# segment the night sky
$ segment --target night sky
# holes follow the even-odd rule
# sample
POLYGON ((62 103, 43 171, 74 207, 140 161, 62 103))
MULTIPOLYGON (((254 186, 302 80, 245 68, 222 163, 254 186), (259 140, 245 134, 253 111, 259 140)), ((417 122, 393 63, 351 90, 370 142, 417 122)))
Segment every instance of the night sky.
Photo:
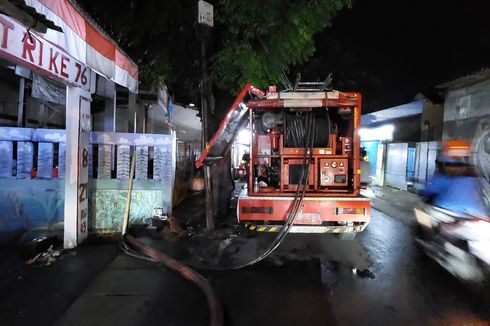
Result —
POLYGON ((334 72, 334 87, 342 90, 355 90, 363 93, 364 101, 364 111, 373 111, 408 102, 419 92, 423 93, 436 100, 442 100, 434 86, 453 79, 490 66, 490 1, 422 0, 356 0, 351 9, 344 10, 334 19, 330 28, 316 36, 317 52, 309 63, 291 71, 303 73, 303 79, 320 79, 319 72, 334 72))

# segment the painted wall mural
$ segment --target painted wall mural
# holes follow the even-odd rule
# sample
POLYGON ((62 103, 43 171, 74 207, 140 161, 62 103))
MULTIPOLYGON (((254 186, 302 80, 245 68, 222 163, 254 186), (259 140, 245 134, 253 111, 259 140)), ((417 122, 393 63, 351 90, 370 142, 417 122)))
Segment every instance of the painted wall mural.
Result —
MULTIPOLYGON (((92 132, 90 136, 91 145, 90 158, 91 175, 104 176, 89 181, 89 227, 92 232, 116 232, 121 230, 127 192, 130 158, 129 148, 136 148, 137 156, 137 172, 133 190, 130 214, 130 221, 134 223, 145 223, 153 216, 155 208, 163 208, 166 213, 172 210, 172 196, 175 173, 175 135, 159 135, 92 132), (93 146, 110 149, 107 154, 97 156, 99 161, 110 162, 104 165, 94 164, 93 146), (150 161, 152 169, 148 169, 150 161)), ((4 233, 36 229, 63 229, 64 214, 65 156, 65 130, 0 127, 0 237, 4 233), (17 148, 17 156, 14 155, 14 148, 17 148)))
MULTIPOLYGON (((93 227, 99 232, 112 232, 121 230, 127 194, 127 191, 117 190, 96 190, 92 210, 94 212, 93 227)), ((155 208, 162 207, 162 191, 148 190, 133 190, 131 198, 131 205, 129 218, 132 223, 148 223, 153 215, 155 208)))
POLYGON ((0 231, 7 232, 37 228, 42 228, 49 229, 55 227, 58 223, 63 222, 64 210, 64 180, 14 180, 0 179, 0 219, 0 231))

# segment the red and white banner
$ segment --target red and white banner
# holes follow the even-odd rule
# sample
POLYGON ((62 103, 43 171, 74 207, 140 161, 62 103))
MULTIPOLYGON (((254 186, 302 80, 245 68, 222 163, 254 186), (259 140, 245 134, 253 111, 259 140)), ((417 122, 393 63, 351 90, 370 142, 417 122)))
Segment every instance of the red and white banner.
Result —
POLYGON ((138 84, 138 67, 122 50, 118 48, 114 41, 103 32, 85 16, 68 0, 25 0, 26 4, 35 8, 37 12, 43 14, 50 20, 63 29, 63 33, 49 29, 44 36, 47 39, 65 49, 68 53, 100 74, 120 85, 126 87, 133 92, 137 92, 138 84))
POLYGON ((91 69, 87 67, 81 62, 72 57, 62 49, 41 37, 38 33, 32 32, 28 33, 26 27, 14 20, 4 15, 0 15, 0 55, 11 61, 19 63, 41 72, 65 81, 72 85, 78 86, 86 90, 90 90, 91 69))

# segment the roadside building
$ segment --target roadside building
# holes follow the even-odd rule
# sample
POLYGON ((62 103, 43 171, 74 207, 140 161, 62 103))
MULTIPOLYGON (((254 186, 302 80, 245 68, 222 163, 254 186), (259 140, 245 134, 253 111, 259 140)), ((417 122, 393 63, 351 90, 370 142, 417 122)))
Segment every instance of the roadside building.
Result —
POLYGON ((485 121, 490 121, 490 69, 482 69, 481 71, 468 75, 440 85, 439 87, 445 91, 444 114, 444 124, 443 139, 465 138, 463 139, 473 140, 477 131, 479 124, 485 121))
POLYGON ((5 2, 14 5, 12 15, 0 14, 0 202, 0 234, 21 232, 28 236, 38 234, 56 235, 63 239, 66 248, 73 248, 83 241, 90 232, 115 232, 121 229, 125 198, 131 166, 130 156, 135 155, 135 177, 130 218, 135 221, 145 221, 152 217, 156 208, 162 208, 166 213, 170 213, 175 170, 176 136, 168 127, 152 134, 146 133, 146 125, 152 125, 148 118, 149 103, 138 96, 138 67, 110 37, 72 0, 26 0, 24 5, 18 8, 19 1, 5 2), (29 19, 25 12, 42 18, 41 24, 26 25, 29 19))
POLYGON ((389 185, 404 190, 418 183, 424 182, 433 172, 433 165, 428 166, 421 161, 432 155, 437 149, 437 143, 442 136, 443 106, 428 99, 419 93, 412 102, 367 114, 362 115, 362 128, 360 132, 361 140, 361 146, 365 148, 370 165, 370 177, 376 185, 389 185))

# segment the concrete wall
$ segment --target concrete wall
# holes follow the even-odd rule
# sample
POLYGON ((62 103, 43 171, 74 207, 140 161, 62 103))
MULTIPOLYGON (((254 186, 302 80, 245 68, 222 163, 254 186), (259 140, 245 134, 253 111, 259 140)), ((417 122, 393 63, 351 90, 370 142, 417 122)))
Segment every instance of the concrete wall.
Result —
POLYGON ((456 89, 451 89, 446 93, 444 108, 444 122, 443 139, 461 138, 472 139, 478 124, 482 119, 490 119, 490 79, 476 84, 456 89))
POLYGON ((443 129, 444 106, 440 104, 435 104, 430 101, 425 100, 421 119, 421 137, 420 141, 437 141, 442 139, 443 129))
POLYGON ((397 119, 390 123, 395 126, 393 137, 393 142, 415 142, 429 140, 441 140, 443 131, 443 123, 444 107, 439 104, 435 104, 428 100, 424 100, 423 109, 422 114, 397 119))
POLYGON ((393 134, 393 142, 411 142, 418 141, 421 136, 421 115, 412 116, 398 119, 392 123, 395 128, 393 134))
MULTIPOLYGON (((0 179, 0 224, 0 242, 9 235, 36 230, 62 234, 64 218, 64 179, 55 179, 49 180, 25 179, 0 179)), ((94 180, 89 199, 89 229, 93 232, 117 232, 121 230, 127 192, 127 181, 115 180, 94 180)), ((165 206, 170 207, 171 188, 149 180, 134 180, 131 204, 129 216, 131 223, 147 223, 154 213, 154 208, 165 206)))
MULTIPOLYGON (((89 215, 90 228, 93 232, 102 233, 109 232, 109 233, 121 231, 122 227, 123 217, 126 201, 128 184, 127 180, 94 180, 90 198, 89 215)), ((149 223, 149 219, 154 215, 154 208, 163 208, 166 212, 171 206, 172 188, 166 185, 152 180, 135 180, 133 184, 133 190, 131 196, 131 205, 129 215, 130 223, 149 223)))
MULTIPOLYGON (((153 215, 155 208, 163 208, 164 212, 172 213, 172 194, 175 176, 175 139, 173 135, 161 135, 118 133, 91 132, 91 144, 98 147, 96 152, 92 147, 92 154, 89 158, 89 175, 98 177, 89 179, 89 213, 88 217, 89 229, 93 232, 109 232, 120 231, 127 193, 130 164, 130 145, 136 146, 135 180, 133 186, 130 214, 130 221, 140 223, 147 222, 153 215)), ((0 241, 30 231, 41 231, 45 233, 54 233, 62 236, 64 224, 65 184, 65 131, 48 129, 8 128, 0 128, 0 204, 0 241), (13 149, 17 148, 15 157, 13 149), (37 168, 34 175, 33 167, 37 168), (54 148, 58 149, 55 155, 54 148)))
POLYGON ((0 206, 0 240, 2 237, 2 233, 12 232, 37 228, 50 229, 63 222, 64 192, 64 179, 41 180, 21 179, 16 180, 8 179, 0 179, 0 201, 3 203, 0 206))

